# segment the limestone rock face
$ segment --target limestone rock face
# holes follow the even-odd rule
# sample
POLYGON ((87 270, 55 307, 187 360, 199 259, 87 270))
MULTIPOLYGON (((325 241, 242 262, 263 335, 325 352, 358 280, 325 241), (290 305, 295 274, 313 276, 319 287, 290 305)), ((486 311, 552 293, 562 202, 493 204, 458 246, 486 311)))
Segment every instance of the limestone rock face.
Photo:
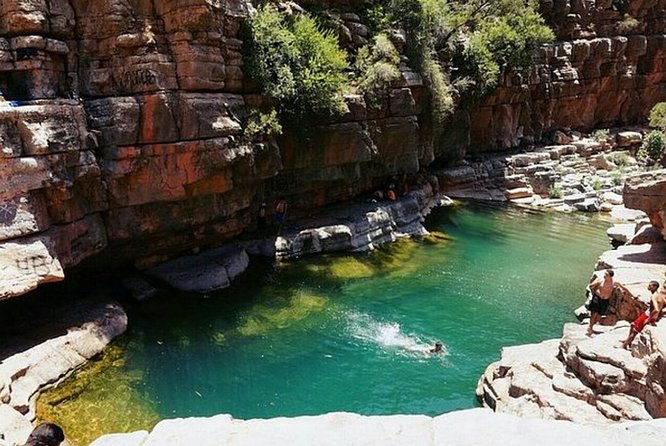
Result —
POLYGON ((652 226, 661 231, 666 239, 666 169, 632 177, 627 179, 623 193, 626 206, 633 209, 639 209, 645 212, 650 219, 652 226))
POLYGON ((483 403, 497 411, 528 417, 563 419, 586 424, 607 424, 618 421, 663 418, 666 399, 663 389, 666 382, 662 373, 656 369, 666 358, 666 347, 662 341, 666 331, 666 324, 646 327, 637 339, 631 352, 618 347, 628 334, 630 326, 624 321, 591 338, 586 337, 586 325, 569 324, 565 325, 562 339, 547 341, 537 344, 503 348, 501 360, 490 365, 480 380, 476 393, 483 403))
POLYGON ((0 264, 0 300, 29 291, 40 284, 64 279, 64 269, 77 265, 86 258, 102 250, 106 245, 106 233, 99 212, 107 208, 99 165, 93 152, 95 141, 87 127, 86 116, 82 106, 72 101, 63 101, 56 104, 40 105, 0 109, 0 173, 5 185, 0 192, 0 264))
POLYGON ((463 446, 486 444, 492 438, 492 444, 509 444, 519 446, 539 444, 551 446, 573 443, 598 444, 617 446, 630 444, 661 445, 666 434, 666 426, 658 421, 625 423, 606 426, 585 426, 565 421, 551 421, 519 418, 505 414, 495 414, 486 409, 473 409, 448 413, 434 418, 421 415, 366 416, 349 413, 332 413, 324 415, 262 420, 237 420, 228 415, 219 415, 209 418, 196 418, 165 420, 161 422, 149 433, 144 431, 127 434, 117 434, 104 436, 93 442, 90 446, 182 446, 194 444, 205 446, 232 443, 239 446, 290 445, 295 446, 317 444, 326 445, 399 445, 414 444, 429 446, 453 444, 463 446))

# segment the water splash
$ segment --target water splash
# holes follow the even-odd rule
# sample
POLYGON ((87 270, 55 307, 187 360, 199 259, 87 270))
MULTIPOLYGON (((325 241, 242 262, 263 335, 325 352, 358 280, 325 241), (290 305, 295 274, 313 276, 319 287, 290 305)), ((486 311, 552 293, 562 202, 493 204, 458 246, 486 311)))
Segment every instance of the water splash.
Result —
MULTIPOLYGON (((399 323, 395 322, 381 322, 374 319, 368 314, 352 311, 345 314, 347 321, 347 332, 354 338, 365 343, 376 345, 381 349, 391 353, 412 357, 422 357, 429 354, 429 350, 433 348, 435 341, 427 339, 425 340, 417 335, 403 332, 399 323)), ((449 354, 447 347, 443 344, 442 351, 438 356, 443 357, 449 354)))

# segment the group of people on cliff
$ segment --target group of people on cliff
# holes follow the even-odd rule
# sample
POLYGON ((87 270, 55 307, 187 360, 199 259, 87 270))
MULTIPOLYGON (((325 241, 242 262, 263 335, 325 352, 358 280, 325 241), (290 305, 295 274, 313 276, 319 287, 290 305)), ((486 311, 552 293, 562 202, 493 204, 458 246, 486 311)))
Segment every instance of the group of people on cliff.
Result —
MULTIPOLYGON (((587 335, 591 337, 594 333, 594 325, 600 321, 601 317, 607 314, 610 304, 611 297, 616 289, 624 292, 628 292, 627 288, 614 280, 614 271, 611 269, 606 269, 600 274, 594 275, 589 286, 589 299, 585 306, 590 312, 590 318, 587 330, 587 335)), ((634 339, 644 328, 648 324, 656 324, 662 317, 664 308, 666 305, 666 281, 661 290, 658 280, 651 280, 647 286, 647 288, 650 293, 650 302, 648 308, 632 321, 630 325, 630 331, 627 337, 621 345, 621 348, 629 349, 634 339)))

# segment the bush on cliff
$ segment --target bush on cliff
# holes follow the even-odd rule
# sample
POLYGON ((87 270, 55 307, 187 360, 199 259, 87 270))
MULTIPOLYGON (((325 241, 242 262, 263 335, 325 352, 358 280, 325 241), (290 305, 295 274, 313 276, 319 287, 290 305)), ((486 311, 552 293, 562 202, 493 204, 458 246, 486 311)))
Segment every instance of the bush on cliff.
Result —
POLYGON ((661 102, 656 104, 655 104, 651 110, 649 117, 649 122, 650 126, 658 128, 666 132, 666 102, 661 102))
POLYGON ((374 37, 373 43, 365 46, 359 50, 356 58, 355 67, 358 74, 356 81, 359 89, 371 103, 377 103, 387 92, 391 86, 400 76, 400 72, 398 68, 400 57, 394 46, 386 35, 382 33, 374 37))
POLYGON ((647 134, 640 150, 640 155, 646 155, 656 161, 660 161, 666 153, 666 134, 660 130, 654 130, 647 134))
MULTIPOLYGON (((541 45, 554 39, 554 35, 537 11, 538 3, 534 0, 384 0, 372 9, 368 16, 375 20, 375 27, 388 25, 403 27, 409 34, 409 55, 419 66, 429 87, 452 83, 462 92, 471 97, 478 97, 490 92, 496 87, 502 72, 509 69, 524 75, 533 64, 532 55, 541 45), (434 64, 451 66, 450 79, 444 74, 435 74, 426 67, 434 64)), ((433 91, 436 103, 445 108, 450 107, 452 92, 447 88, 440 93, 433 91), (438 99, 438 94, 448 97, 438 99)))
POLYGON ((331 32, 322 30, 312 17, 306 14, 287 16, 278 12, 273 6, 267 5, 260 8, 249 20, 249 36, 247 68, 250 77, 258 82, 264 95, 274 100, 278 107, 279 119, 301 124, 311 118, 324 117, 340 114, 345 108, 342 94, 347 83, 347 55, 339 46, 336 38, 331 32))

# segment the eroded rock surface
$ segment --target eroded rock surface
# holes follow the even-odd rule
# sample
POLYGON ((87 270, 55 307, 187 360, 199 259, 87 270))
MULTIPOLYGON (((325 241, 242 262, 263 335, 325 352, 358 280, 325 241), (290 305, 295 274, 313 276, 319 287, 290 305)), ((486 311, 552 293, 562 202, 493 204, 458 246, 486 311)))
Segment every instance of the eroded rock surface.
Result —
POLYGON ((530 345, 503 348, 501 360, 489 366, 479 382, 477 394, 484 404, 500 412, 510 413, 518 416, 568 420, 588 424, 608 424, 619 421, 634 420, 647 420, 666 417, 666 397, 665 389, 666 381, 661 369, 666 353, 666 324, 662 323, 655 327, 649 326, 636 338, 631 352, 618 348, 629 333, 629 324, 623 321, 614 326, 599 327, 600 332, 590 339, 586 334, 586 325, 565 324, 563 338, 530 345))
POLYGON ((58 322, 52 322, 43 328, 34 328, 31 332, 16 339, 12 336, 5 336, 0 355, 0 395, 1 401, 30 420, 34 419, 35 401, 39 391, 49 385, 53 385, 103 350, 111 340, 125 332, 127 325, 127 317, 123 309, 117 304, 98 305, 94 306, 82 303, 70 308, 66 316, 58 322))
POLYGON ((633 209, 639 209, 645 212, 648 216, 652 225, 661 232, 666 240, 666 170, 658 170, 660 171, 651 172, 629 178, 626 183, 623 194, 625 198, 626 206, 633 209))

